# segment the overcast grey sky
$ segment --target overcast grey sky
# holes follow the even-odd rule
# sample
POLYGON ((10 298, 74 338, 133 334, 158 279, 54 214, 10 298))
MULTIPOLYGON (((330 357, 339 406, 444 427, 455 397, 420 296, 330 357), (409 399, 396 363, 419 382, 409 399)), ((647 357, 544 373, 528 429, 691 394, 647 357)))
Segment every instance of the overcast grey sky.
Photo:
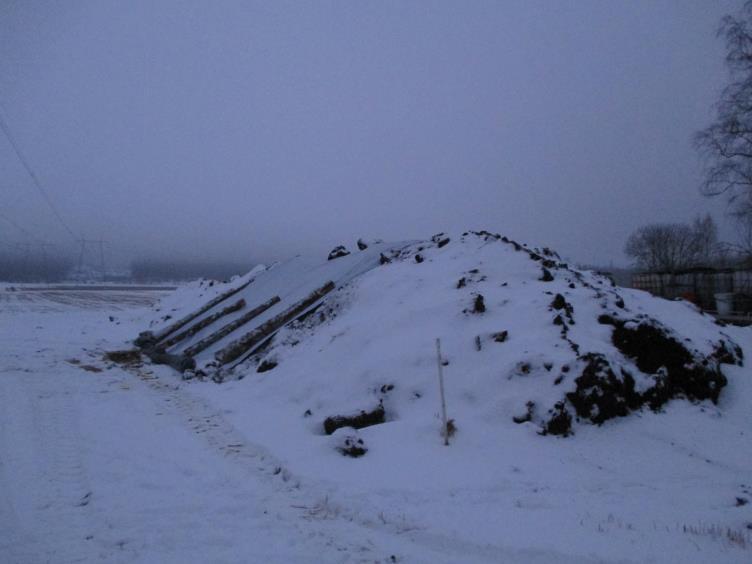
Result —
MULTIPOLYGON (((550 245, 577 262, 626 262, 621 250, 628 233, 645 222, 686 221, 709 210, 722 224, 724 203, 699 196, 700 167, 689 137, 712 119, 712 106, 726 80, 722 42, 714 36, 721 16, 740 7, 739 0, 547 1, 259 2, 120 0, 68 1, 2 0, 0 10, 0 110, 64 220, 78 233, 111 241, 113 249, 266 260, 308 249, 326 250, 341 241, 351 245, 358 236, 387 239, 422 238, 442 230, 489 229, 538 245, 550 245)), ((41 238, 62 244, 70 239, 33 186, 5 137, 0 139, 0 211, 41 238)), ((25 239, 18 229, 0 219, 0 236, 5 242, 25 239)))

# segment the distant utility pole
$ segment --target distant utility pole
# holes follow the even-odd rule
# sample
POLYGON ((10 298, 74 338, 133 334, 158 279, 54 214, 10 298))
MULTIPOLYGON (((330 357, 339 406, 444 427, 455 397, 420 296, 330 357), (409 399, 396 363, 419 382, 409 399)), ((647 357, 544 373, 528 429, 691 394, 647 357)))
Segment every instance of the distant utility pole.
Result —
POLYGON ((82 276, 84 258, 86 246, 86 240, 82 238, 78 240, 80 247, 80 251, 77 272, 80 278, 81 274, 82 276))
POLYGON ((83 273, 84 258, 85 260, 87 245, 93 248, 98 248, 99 252, 99 263, 102 281, 105 281, 106 277, 106 270, 104 246, 107 242, 101 239, 97 240, 89 240, 82 238, 78 240, 80 248, 78 267, 79 276, 83 273))
POLYGON ((106 269, 105 264, 104 245, 104 241, 100 239, 98 243, 100 258, 100 264, 102 280, 104 283, 106 280, 106 269))
POLYGON ((49 263, 49 257, 47 252, 47 248, 52 248, 56 246, 53 244, 44 242, 40 242, 39 244, 41 259, 41 269, 44 276, 46 282, 50 282, 50 277, 51 271, 49 263))
POLYGON ((21 270, 21 274, 22 278, 31 278, 31 274, 29 268, 29 262, 32 244, 27 242, 28 243, 16 243, 16 247, 20 250, 22 255, 21 270))

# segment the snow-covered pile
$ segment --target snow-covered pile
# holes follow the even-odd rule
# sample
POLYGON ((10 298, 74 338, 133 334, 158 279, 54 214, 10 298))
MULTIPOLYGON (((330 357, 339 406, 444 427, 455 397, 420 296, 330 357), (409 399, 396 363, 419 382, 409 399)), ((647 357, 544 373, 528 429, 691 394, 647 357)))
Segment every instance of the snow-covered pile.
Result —
MULTIPOLYGON (((614 287, 607 277, 569 267, 550 249, 532 249, 501 236, 485 232, 470 232, 457 236, 438 235, 428 241, 395 247, 380 264, 342 285, 309 314, 281 330, 269 346, 233 370, 234 376, 280 402, 279 418, 291 417, 314 432, 331 433, 339 427, 361 427, 384 421, 430 422, 439 408, 435 339, 441 339, 447 384, 450 416, 459 432, 468 427, 519 423, 545 434, 570 435, 577 421, 599 423, 647 407, 657 411, 672 398, 716 401, 726 382, 720 363, 741 363, 741 350, 724 332, 722 326, 687 302, 670 302, 643 292, 614 287)), ((269 285, 277 275, 273 269, 258 276, 269 285)), ((342 441, 358 440, 350 429, 342 441)))

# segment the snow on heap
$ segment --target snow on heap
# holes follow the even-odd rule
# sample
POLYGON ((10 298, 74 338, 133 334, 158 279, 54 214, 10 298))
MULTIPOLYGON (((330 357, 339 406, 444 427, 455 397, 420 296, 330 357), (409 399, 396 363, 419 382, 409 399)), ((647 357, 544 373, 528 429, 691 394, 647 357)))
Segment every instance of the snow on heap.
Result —
MULTIPOLYGON (((657 411, 673 398, 716 402, 726 382, 721 363, 742 364, 742 350, 724 333, 721 325, 688 302, 664 300, 639 291, 615 287, 607 277, 567 266, 552 250, 532 248, 497 234, 482 231, 453 236, 440 234, 425 242, 385 246, 374 266, 340 284, 313 307, 277 332, 270 342, 232 369, 230 374, 269 388, 269 394, 287 394, 302 412, 330 435, 342 427, 362 427, 396 420, 431 421, 438 410, 435 339, 441 338, 450 414, 459 430, 498 421, 532 426, 542 434, 569 436, 576 422, 599 424, 646 407, 657 411)), ((331 261, 344 261, 367 251, 361 250, 331 261)), ((278 276, 273 269, 258 275, 258 279, 278 276)), ((361 440, 355 435, 346 435, 344 443, 361 440)), ((357 446, 358 456, 367 450, 361 441, 357 446)), ((229 375, 214 366, 217 374, 229 375)))

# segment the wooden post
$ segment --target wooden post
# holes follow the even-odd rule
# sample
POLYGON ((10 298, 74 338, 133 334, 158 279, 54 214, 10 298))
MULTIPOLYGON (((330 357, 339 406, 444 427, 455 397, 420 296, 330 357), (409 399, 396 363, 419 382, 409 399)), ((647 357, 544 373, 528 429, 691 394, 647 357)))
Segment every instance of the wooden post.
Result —
POLYGON ((436 340, 437 360, 438 364, 438 374, 441 404, 442 426, 442 433, 444 437, 444 445, 449 446, 449 432, 447 424, 446 406, 445 397, 442 360, 440 339, 438 337, 436 340))
POLYGON ((305 298, 253 330, 234 341, 215 353, 215 359, 223 365, 233 361, 242 355, 251 350, 270 336, 287 323, 298 316, 336 287, 333 281, 329 281, 325 285, 311 293, 305 298))

